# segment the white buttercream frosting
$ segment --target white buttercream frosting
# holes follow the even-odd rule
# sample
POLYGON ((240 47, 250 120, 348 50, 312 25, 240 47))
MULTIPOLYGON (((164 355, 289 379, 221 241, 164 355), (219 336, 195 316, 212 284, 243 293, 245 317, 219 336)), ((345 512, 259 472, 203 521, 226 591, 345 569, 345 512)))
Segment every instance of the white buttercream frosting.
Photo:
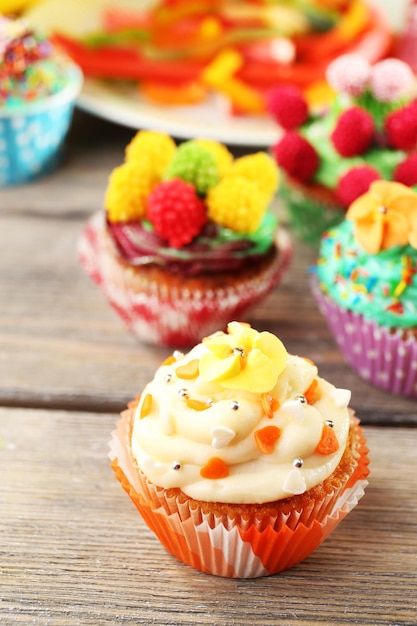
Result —
POLYGON ((171 363, 164 364, 157 370, 154 378, 145 388, 135 412, 132 436, 132 452, 140 468, 152 483, 165 488, 178 487, 187 495, 197 500, 233 503, 265 503, 285 498, 297 493, 302 493, 326 479, 337 467, 345 449, 349 431, 350 420, 347 406, 350 398, 348 390, 339 390, 319 376, 317 368, 311 361, 284 352, 282 371, 276 374, 274 387, 262 393, 238 388, 226 388, 223 380, 207 380, 207 375, 202 375, 201 359, 210 349, 203 343, 193 348, 187 355, 177 354, 171 363), (339 448, 327 454, 319 453, 315 450, 325 429, 331 427, 339 448), (213 458, 226 470, 211 478, 213 458), (259 430, 264 434, 272 431, 272 442, 262 435, 261 441, 266 441, 267 447, 259 444, 259 430), (318 383, 313 395, 306 391, 314 384, 318 383))

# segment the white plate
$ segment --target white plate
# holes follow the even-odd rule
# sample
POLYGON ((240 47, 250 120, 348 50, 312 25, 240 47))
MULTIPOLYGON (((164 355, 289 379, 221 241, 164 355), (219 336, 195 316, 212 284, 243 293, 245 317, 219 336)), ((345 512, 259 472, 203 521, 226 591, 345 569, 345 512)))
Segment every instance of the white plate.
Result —
MULTIPOLYGON (((163 131, 177 138, 187 139, 199 136, 215 139, 227 144, 263 147, 268 147, 277 142, 279 131, 274 121, 266 116, 234 116, 229 114, 225 101, 221 96, 212 95, 199 105, 181 106, 165 106, 152 103, 143 98, 135 87, 126 85, 92 79, 87 79, 78 102, 80 107, 94 114, 114 122, 136 129, 146 128, 163 131)), ((33 26, 47 34, 59 30, 78 33, 79 37, 98 28, 102 9, 107 0, 68 0, 64 3, 60 0, 38 0, 34 7, 26 13, 26 17, 33 26)), ((392 6, 394 2, 390 0, 371 0, 377 10, 386 10, 386 5, 392 6)), ((119 0, 121 5, 128 7, 143 3, 150 0, 119 0)), ((395 0, 395 12, 399 14, 405 10, 404 4, 411 0, 395 0)))
POLYGON ((86 79, 77 103, 82 109, 113 122, 137 129, 148 129, 161 131, 182 139, 204 137, 217 140, 227 144, 266 147, 273 145, 279 137, 279 130, 273 120, 259 116, 231 116, 226 109, 226 105, 220 96, 211 96, 199 105, 181 106, 165 106, 151 103, 142 98, 137 88, 126 84, 118 84, 92 79, 86 79))

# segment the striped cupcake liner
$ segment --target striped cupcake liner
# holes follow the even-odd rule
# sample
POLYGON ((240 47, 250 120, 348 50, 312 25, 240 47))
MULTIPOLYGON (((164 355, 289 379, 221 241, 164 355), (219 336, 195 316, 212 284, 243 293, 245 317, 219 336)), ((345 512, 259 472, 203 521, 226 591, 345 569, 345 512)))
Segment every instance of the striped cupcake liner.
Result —
POLYGON ((89 276, 98 284, 110 304, 122 318, 132 333, 146 343, 174 347, 182 347, 196 344, 205 336, 226 327, 227 323, 235 319, 241 320, 258 302, 268 295, 279 282, 290 261, 292 248, 289 236, 284 230, 278 231, 276 244, 279 250, 275 260, 262 272, 252 274, 215 289, 208 288, 203 276, 192 281, 192 289, 184 279, 183 284, 170 284, 169 274, 164 282, 151 281, 144 271, 142 276, 139 268, 132 268, 119 262, 116 249, 109 245, 109 237, 105 230, 103 211, 93 216, 81 235, 79 243, 79 254, 81 262, 89 276))
POLYGON ((350 366, 361 378, 375 386, 388 392, 413 398, 417 398, 417 337, 409 336, 404 338, 404 333, 402 329, 395 330, 381 326, 359 314, 352 311, 343 309, 321 291, 316 277, 312 278, 312 290, 319 307, 340 349, 350 366))
POLYGON ((130 452, 130 439, 133 411, 126 410, 117 424, 110 443, 110 453, 111 465, 116 477, 135 505, 146 524, 170 553, 186 564, 205 573, 230 578, 256 578, 275 574, 292 567, 304 560, 319 546, 357 504, 364 493, 369 472, 366 442, 357 418, 352 417, 354 456, 356 460, 349 479, 336 493, 330 494, 304 511, 300 511, 294 516, 283 514, 267 520, 253 519, 237 520, 224 515, 220 517, 203 512, 200 507, 179 501, 175 496, 167 497, 165 490, 150 483, 138 469, 130 452))

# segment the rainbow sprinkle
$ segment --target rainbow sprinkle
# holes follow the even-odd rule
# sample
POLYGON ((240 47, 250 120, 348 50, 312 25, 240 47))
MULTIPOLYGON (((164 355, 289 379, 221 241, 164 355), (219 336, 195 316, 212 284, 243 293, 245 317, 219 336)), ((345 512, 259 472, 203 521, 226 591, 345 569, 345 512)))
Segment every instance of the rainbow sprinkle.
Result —
POLYGON ((394 290, 393 294, 396 299, 404 292, 406 288, 412 284, 412 278, 417 272, 417 266, 413 268, 411 257, 405 256, 401 259, 403 267, 400 281, 394 290))
POLYGON ((65 86, 66 80, 65 72, 59 70, 59 64, 53 56, 54 50, 49 41, 34 32, 23 19, 13 20, 0 16, 0 107, 14 107, 26 103, 35 101, 59 91, 65 86))

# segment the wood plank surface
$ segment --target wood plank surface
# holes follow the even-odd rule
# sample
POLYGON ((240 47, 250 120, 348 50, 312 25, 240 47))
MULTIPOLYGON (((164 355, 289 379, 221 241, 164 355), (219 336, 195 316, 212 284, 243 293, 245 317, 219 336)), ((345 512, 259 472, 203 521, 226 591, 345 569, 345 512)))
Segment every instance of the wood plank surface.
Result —
POLYGON ((142 389, 169 350, 142 344, 130 334, 80 267, 76 251, 78 237, 88 218, 101 207, 109 172, 122 160, 124 148, 134 132, 77 112, 62 163, 56 172, 28 185, 0 191, 0 623, 50 626, 122 623, 152 625, 211 624, 219 626, 255 624, 416 626, 417 557, 415 459, 417 435, 417 402, 378 391, 359 379, 345 363, 314 302, 308 286, 308 269, 315 257, 315 252, 294 239, 293 263, 283 282, 249 318, 256 328, 270 330, 280 336, 290 352, 310 357, 318 364, 321 374, 338 386, 352 389, 352 405, 366 427, 371 454, 371 477, 365 498, 322 546, 303 563, 282 575, 249 581, 220 579, 192 570, 169 555, 148 530, 113 475, 107 458, 108 442, 120 409, 142 389))
POLYGON ((367 427, 365 431, 370 449, 371 465, 370 483, 363 499, 318 550, 296 568, 275 576, 252 580, 223 579, 200 573, 181 563, 166 552, 143 523, 131 502, 114 477, 107 458, 108 442, 117 416, 112 414, 0 408, 0 623, 58 626, 78 624, 132 624, 157 625, 210 624, 216 626, 237 625, 338 625, 349 624, 386 626, 415 625, 417 621, 417 489, 415 478, 416 429, 367 427))
MULTIPOLYGON (((170 350, 143 345, 131 335, 84 273, 77 259, 77 240, 87 219, 101 207, 109 173, 123 158, 125 146, 134 132, 77 112, 62 163, 56 172, 26 186, 0 190, 0 405, 107 411, 120 410, 143 386, 170 350)), ((269 330, 279 335, 290 352, 307 356, 317 363, 323 376, 330 378, 337 386, 351 388, 353 395, 352 403, 364 422, 386 424, 417 424, 417 402, 390 395, 371 387, 357 376, 344 361, 312 297, 308 284, 308 269, 315 258, 315 252, 295 239, 292 265, 282 283, 248 319, 259 330, 269 330)))

